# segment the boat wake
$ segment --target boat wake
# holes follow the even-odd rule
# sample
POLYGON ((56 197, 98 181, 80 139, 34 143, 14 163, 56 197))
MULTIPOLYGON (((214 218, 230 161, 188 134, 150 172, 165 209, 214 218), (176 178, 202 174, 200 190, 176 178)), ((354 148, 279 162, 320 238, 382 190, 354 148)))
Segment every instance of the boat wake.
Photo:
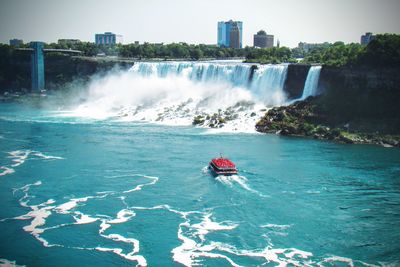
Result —
MULTIPOLYGON (((236 185, 245 190, 264 198, 268 198, 269 196, 263 194, 251 188, 248 184, 248 180, 245 176, 239 175, 219 175, 215 177, 215 180, 224 185, 232 188, 236 185)), ((208 174, 212 176, 213 176, 208 166, 204 166, 201 171, 205 174, 208 174)))
POLYGON ((229 176, 222 175, 218 175, 215 179, 222 184, 227 185, 225 186, 233 187, 236 185, 238 185, 243 189, 259 196, 263 198, 268 198, 269 196, 263 194, 256 190, 251 188, 248 184, 248 180, 245 176, 237 175, 227 175, 229 176))

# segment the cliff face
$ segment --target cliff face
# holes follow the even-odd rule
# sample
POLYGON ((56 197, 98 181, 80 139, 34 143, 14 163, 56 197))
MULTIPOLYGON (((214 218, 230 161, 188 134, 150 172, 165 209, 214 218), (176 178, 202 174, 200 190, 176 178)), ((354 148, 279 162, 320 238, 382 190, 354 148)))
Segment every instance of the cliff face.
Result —
MULTIPOLYGON (((46 55, 44 63, 45 73, 45 87, 48 89, 53 89, 67 82, 69 82, 77 78, 82 79, 87 79, 93 74, 107 71, 115 67, 128 68, 132 66, 134 62, 115 60, 78 57, 73 57, 61 55, 46 55)), ((0 92, 12 89, 16 91, 24 90, 29 91, 31 86, 30 56, 27 54, 16 54, 5 66, 1 71, 0 84, 0 92)))
MULTIPOLYGON (((400 147, 400 138, 399 131, 388 134, 384 132, 375 131, 371 132, 359 130, 355 131, 348 128, 354 122, 349 122, 345 125, 330 125, 327 121, 328 117, 324 114, 320 113, 319 108, 323 103, 323 96, 310 97, 305 100, 296 102, 288 106, 276 107, 269 110, 256 124, 256 130, 260 132, 292 136, 303 136, 318 139, 330 140, 343 143, 378 144, 385 146, 393 146, 400 147)), ((381 117, 380 124, 390 124, 391 121, 381 117)))
POLYGON ((393 88, 399 88, 400 82, 400 67, 395 68, 391 67, 387 68, 373 68, 351 67, 330 67, 324 66, 321 71, 318 88, 320 92, 324 92, 326 89, 343 90, 359 89, 372 90, 383 90, 393 88))
MULTIPOLYGON (((306 116, 304 121, 309 124, 318 125, 324 125, 332 128, 337 128, 352 132, 367 133, 400 134, 400 67, 371 68, 359 67, 328 67, 324 66, 321 71, 318 86, 318 92, 322 95, 313 101, 312 116, 306 116)), ((301 78, 301 75, 307 76, 306 72, 301 65, 293 65, 291 73, 288 76, 285 86, 285 90, 292 88, 297 88, 297 96, 300 96, 300 88, 305 77, 301 78)), ((294 105, 292 108, 295 114, 300 106, 294 105)), ((296 116, 292 121, 297 121, 296 116)))
POLYGON ((308 72, 311 66, 310 65, 296 64, 292 64, 288 66, 288 70, 286 80, 284 86, 284 90, 286 93, 289 100, 300 98, 302 95, 304 87, 308 72))

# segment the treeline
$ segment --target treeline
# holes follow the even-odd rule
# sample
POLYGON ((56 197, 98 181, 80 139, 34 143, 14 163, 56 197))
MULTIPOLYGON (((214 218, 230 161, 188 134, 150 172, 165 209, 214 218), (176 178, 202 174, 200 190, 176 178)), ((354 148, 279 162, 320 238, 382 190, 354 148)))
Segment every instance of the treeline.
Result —
POLYGON ((168 60, 169 59, 181 59, 196 60, 204 58, 222 58, 245 57, 252 48, 248 47, 243 49, 223 48, 212 45, 206 45, 202 44, 198 45, 192 45, 185 43, 157 44, 159 43, 130 44, 98 45, 88 42, 82 42, 75 44, 59 44, 53 43, 45 45, 45 48, 64 49, 73 49, 82 51, 84 56, 116 56, 125 58, 146 59, 153 59, 155 58, 168 60))
POLYGON ((311 51, 305 57, 303 61, 305 63, 314 63, 340 67, 341 66, 366 66, 381 67, 385 66, 390 67, 400 66, 400 35, 394 34, 382 34, 384 35, 379 35, 366 46, 359 44, 351 43, 353 44, 345 44, 342 42, 337 42, 330 46, 317 48, 311 51))
MULTIPOLYGON (((278 47, 261 49, 252 47, 246 47, 242 49, 238 49, 219 47, 215 45, 193 45, 184 43, 159 44, 155 43, 133 44, 98 45, 88 42, 81 42, 72 44, 61 44, 55 43, 45 44, 45 48, 60 49, 70 49, 82 51, 82 56, 116 56, 125 58, 144 59, 159 59, 163 60, 182 59, 190 60, 209 59, 223 59, 239 57, 246 58, 246 62, 274 63, 294 62, 291 49, 286 47, 276 48, 278 47)), ((0 49, 6 48, 12 54, 13 48, 4 44, 0 49)), ((28 48, 30 44, 24 44, 20 48, 28 48)))
POLYGON ((284 47, 271 47, 273 48, 251 49, 247 55, 246 53, 246 62, 253 63, 271 64, 288 63, 296 63, 297 61, 293 56, 292 50, 290 48, 284 47))
MULTIPOLYGON (((66 49, 80 50, 84 56, 116 56, 125 58, 144 59, 159 59, 164 60, 183 59, 188 60, 211 59, 223 59, 237 57, 244 57, 246 62, 270 64, 299 62, 295 58, 304 57, 301 63, 311 63, 322 64, 332 66, 366 65, 373 66, 398 66, 400 63, 400 35, 394 34, 379 35, 366 46, 354 43, 350 44, 346 44, 339 42, 317 46, 307 51, 296 48, 292 49, 285 47, 262 48, 246 47, 242 49, 223 48, 212 45, 192 45, 185 43, 157 44, 152 43, 136 44, 97 45, 89 42, 83 42, 72 44, 45 44, 45 48, 66 49)), ((14 48, 7 45, 0 45, 0 63, 13 55, 14 48)), ((29 47, 28 43, 21 47, 29 47)))

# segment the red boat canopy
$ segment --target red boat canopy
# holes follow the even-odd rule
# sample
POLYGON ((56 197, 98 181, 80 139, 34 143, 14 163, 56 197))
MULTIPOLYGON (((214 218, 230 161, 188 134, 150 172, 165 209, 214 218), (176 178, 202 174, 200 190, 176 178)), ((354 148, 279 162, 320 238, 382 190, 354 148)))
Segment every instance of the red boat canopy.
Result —
POLYGON ((226 158, 214 158, 216 159, 212 159, 212 161, 215 165, 216 167, 221 168, 234 168, 236 167, 234 163, 228 159, 226 158))

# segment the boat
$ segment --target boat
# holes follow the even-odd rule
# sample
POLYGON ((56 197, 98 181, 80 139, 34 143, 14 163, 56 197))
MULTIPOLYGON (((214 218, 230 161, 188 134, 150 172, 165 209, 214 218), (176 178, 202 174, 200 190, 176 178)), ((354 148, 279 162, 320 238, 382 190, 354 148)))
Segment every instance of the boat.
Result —
POLYGON ((212 159, 209 164, 209 168, 214 175, 234 175, 238 173, 237 169, 234 163, 230 160, 221 156, 222 157, 212 159))

